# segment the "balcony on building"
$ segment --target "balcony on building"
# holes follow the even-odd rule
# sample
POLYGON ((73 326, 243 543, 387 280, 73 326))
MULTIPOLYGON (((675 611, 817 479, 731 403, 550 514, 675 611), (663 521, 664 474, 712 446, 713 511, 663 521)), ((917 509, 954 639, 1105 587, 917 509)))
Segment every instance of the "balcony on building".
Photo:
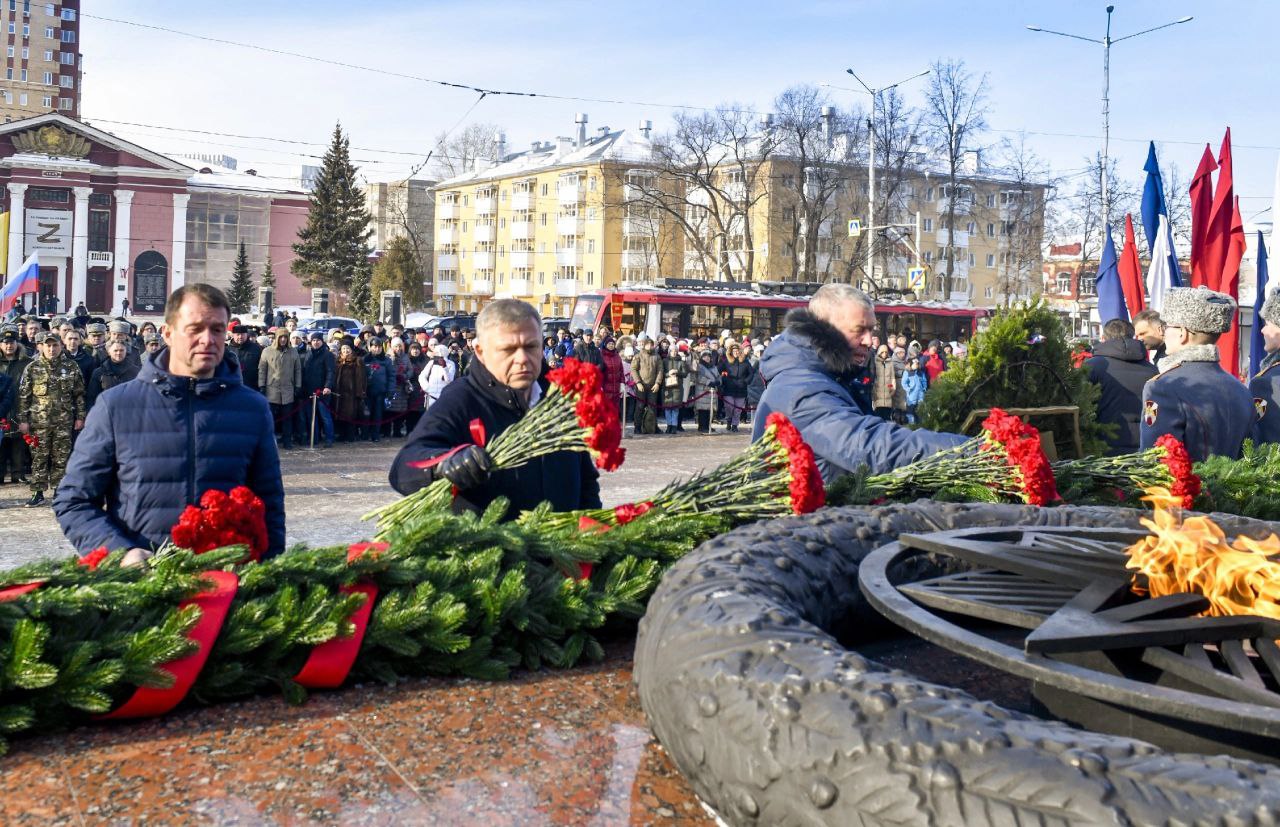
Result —
POLYGON ((436 233, 435 239, 436 243, 443 245, 451 245, 457 243, 458 239, 458 235, 457 231, 453 226, 440 228, 436 233))
POLYGON ((531 222, 525 221, 518 221, 510 223, 510 234, 511 238, 521 240, 533 238, 533 226, 531 222))
POLYGON ((479 296, 489 296, 493 295, 493 280, 491 276, 473 276, 470 281, 470 293, 479 296))
MULTIPOLYGON (((970 234, 966 231, 955 231, 955 246, 963 248, 968 247, 970 243, 970 234)), ((950 231, 940 228, 937 232, 937 243, 941 246, 948 246, 950 235, 950 231)))
POLYGON ((472 255, 472 266, 478 270, 489 270, 494 268, 495 256, 494 251, 475 251, 472 255))
POLYGON ((556 278, 553 287, 553 292, 554 296, 562 298, 571 298, 578 296, 578 283, 576 279, 562 278, 556 278))
POLYGON ((437 296, 457 296, 457 281, 454 279, 440 279, 435 282, 434 294, 437 296))
POLYGON ((512 250, 509 254, 511 267, 518 269, 530 269, 533 265, 533 252, 526 250, 512 250))
POLYGON ((437 205, 435 212, 436 219, 441 220, 450 220, 459 218, 459 205, 455 203, 450 202, 437 205))
POLYGON ((458 268, 459 258, 456 253, 445 253, 437 256, 437 263, 436 261, 437 270, 455 270, 458 268))
MULTIPOLYGON (((973 201, 972 197, 962 196, 956 200, 955 214, 960 215, 969 215, 972 211, 973 205, 973 201)), ((948 214, 950 201, 951 199, 944 197, 937 200, 937 211, 939 215, 944 215, 948 214)))
POLYGON ((532 295, 532 280, 527 276, 518 276, 513 274, 510 283, 510 292, 516 296, 528 296, 532 295))
POLYGON ((621 266, 624 268, 656 268, 658 263, 656 251, 650 250, 623 250, 621 257, 621 266))
POLYGON ((563 215, 558 217, 556 226, 558 235, 565 236, 580 236, 584 234, 585 228, 585 221, 581 215, 563 215))
POLYGON ((515 211, 529 211, 535 208, 536 200, 533 191, 515 191, 511 197, 511 208, 515 211))
POLYGON ((495 227, 491 224, 477 224, 474 228, 474 240, 477 242, 493 242, 495 239, 495 227))
POLYGON ((556 260, 557 266, 565 266, 578 267, 582 265, 582 252, 580 248, 574 247, 562 247, 556 249, 556 260))
POLYGON ((496 209, 496 203, 494 197, 477 197, 474 202, 475 213, 478 215, 491 215, 495 213, 496 209))
POLYGON ((623 217, 622 230, 624 236, 638 236, 651 237, 656 234, 659 223, 658 219, 651 217, 628 216, 623 217))
POLYGON ((562 204, 573 203, 577 203, 581 201, 585 194, 585 189, 581 183, 571 183, 561 182, 557 187, 557 195, 558 201, 562 204))

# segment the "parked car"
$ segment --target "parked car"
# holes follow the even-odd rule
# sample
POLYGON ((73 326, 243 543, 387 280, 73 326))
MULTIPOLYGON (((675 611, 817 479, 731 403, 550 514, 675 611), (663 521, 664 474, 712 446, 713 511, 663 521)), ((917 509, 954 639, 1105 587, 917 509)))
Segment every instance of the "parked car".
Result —
POLYGON ((323 333, 327 338, 331 330, 340 329, 353 336, 359 333, 361 326, 358 320, 346 317, 334 316, 322 316, 317 318, 300 319, 299 330, 305 335, 315 331, 323 333))
POLYGON ((542 327, 544 336, 554 336, 561 329, 568 330, 570 325, 570 319, 562 317, 547 317, 543 319, 542 327))
POLYGON ((433 331, 437 327, 443 327, 447 333, 456 325, 460 331, 474 330, 476 323, 476 314, 455 314, 453 315, 433 317, 425 328, 429 331, 433 331))

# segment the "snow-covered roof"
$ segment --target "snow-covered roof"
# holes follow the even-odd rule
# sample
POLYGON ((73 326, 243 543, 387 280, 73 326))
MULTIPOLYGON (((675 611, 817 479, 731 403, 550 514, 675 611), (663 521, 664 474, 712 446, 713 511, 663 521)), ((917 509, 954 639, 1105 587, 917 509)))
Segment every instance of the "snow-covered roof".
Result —
POLYGON ((218 165, 206 163, 193 175, 187 179, 188 187, 199 189, 237 190, 255 193, 295 195, 305 197, 306 193, 298 187, 297 178, 289 178, 259 175, 249 170, 241 171, 218 165), (286 182, 293 185, 287 187, 286 182))
POLYGON ((623 129, 588 138, 583 146, 575 146, 572 141, 540 143, 540 148, 506 155, 500 163, 478 171, 467 172, 440 182, 434 189, 445 189, 492 180, 529 175, 557 168, 566 168, 606 162, 639 163, 652 161, 652 141, 638 130, 623 129))

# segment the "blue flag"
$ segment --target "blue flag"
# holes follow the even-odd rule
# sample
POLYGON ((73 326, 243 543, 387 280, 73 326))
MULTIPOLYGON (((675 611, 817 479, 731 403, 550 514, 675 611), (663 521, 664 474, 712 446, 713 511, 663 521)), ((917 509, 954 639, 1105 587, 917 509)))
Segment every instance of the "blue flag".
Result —
POLYGON ((1257 235, 1256 291, 1250 341, 1249 376, 1253 376, 1258 372, 1260 363, 1265 355, 1265 345, 1261 329, 1266 323, 1260 315, 1267 296, 1268 268, 1266 247, 1260 230, 1257 235))
MULTIPOLYGON (((1140 210, 1144 232, 1148 245, 1149 255, 1154 256, 1157 239, 1161 231, 1160 216, 1169 217, 1154 142, 1149 143, 1148 157, 1143 169, 1147 174, 1144 187, 1140 210)), ((1168 267, 1167 271, 1168 287, 1182 287, 1180 269, 1170 235, 1168 239, 1168 267)))
POLYGON ((1118 270, 1118 260, 1109 222, 1105 228, 1105 239, 1096 282, 1096 289, 1098 301, 1097 307, 1100 323, 1105 325, 1109 321, 1117 318, 1129 321, 1129 315, 1118 270))

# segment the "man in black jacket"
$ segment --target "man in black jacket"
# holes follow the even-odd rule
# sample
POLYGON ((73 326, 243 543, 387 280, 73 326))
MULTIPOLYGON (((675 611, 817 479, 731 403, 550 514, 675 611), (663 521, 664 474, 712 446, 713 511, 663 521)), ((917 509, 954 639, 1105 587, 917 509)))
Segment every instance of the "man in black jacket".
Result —
POLYGON ((235 327, 232 333, 232 343, 228 349, 235 354, 242 371, 242 380, 244 385, 256 391, 259 390, 259 365, 262 353, 262 347, 250 334, 250 329, 241 323, 235 327))
POLYGON ((581 343, 575 346, 572 356, 582 362, 592 364, 603 370, 603 358, 599 347, 595 344, 593 334, 590 330, 583 330, 581 343))
POLYGON ((449 384, 422 417, 393 462, 389 477, 391 485, 401 494, 409 494, 437 479, 449 479, 458 489, 454 508, 481 510, 499 496, 509 499, 508 519, 547 500, 558 511, 601 507, 597 472, 587 452, 557 451, 514 469, 495 470, 483 445, 519 421, 546 391, 539 313, 529 304, 515 299, 501 299, 486 305, 478 317, 474 359, 468 374, 449 384), (423 460, 431 463, 426 467, 412 467, 423 460))
POLYGON ((1082 364, 1088 369, 1091 382, 1100 386, 1101 393, 1098 405, 1098 422, 1116 426, 1116 435, 1106 438, 1110 456, 1136 452, 1139 448, 1143 388, 1147 381, 1158 373, 1156 367, 1147 361, 1147 350, 1142 341, 1134 338, 1134 327, 1127 321, 1118 318, 1108 321, 1103 328, 1103 340, 1094 349, 1094 356, 1082 364))
POLYGON ((309 337, 307 348, 302 359, 302 408, 304 441, 315 440, 327 448, 332 446, 334 441, 334 428, 328 405, 333 386, 336 366, 336 358, 324 342, 324 333, 314 330, 309 337), (313 410, 318 421, 312 422, 313 410))

